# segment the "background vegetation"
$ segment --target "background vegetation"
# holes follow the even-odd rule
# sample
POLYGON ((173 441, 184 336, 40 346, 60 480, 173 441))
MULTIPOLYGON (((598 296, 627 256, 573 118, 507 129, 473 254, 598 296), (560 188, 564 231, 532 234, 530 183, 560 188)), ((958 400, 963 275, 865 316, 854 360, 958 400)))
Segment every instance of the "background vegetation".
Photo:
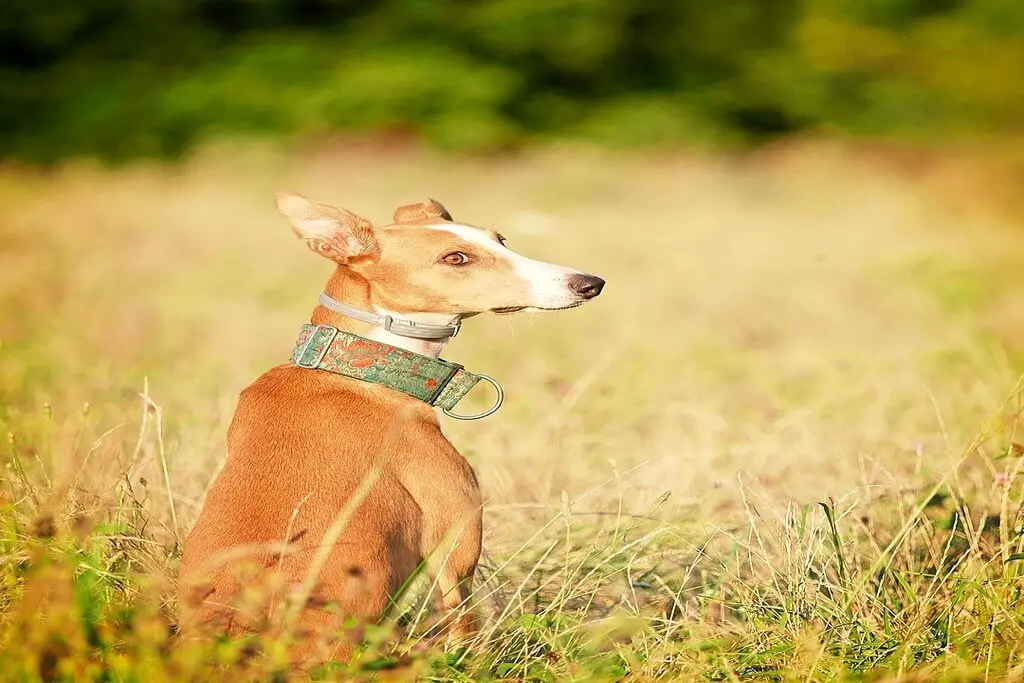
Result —
POLYGON ((571 137, 617 146, 711 145, 732 147, 796 133, 883 137, 931 142, 974 137, 1020 135, 1024 121, 1024 7, 1016 0, 709 0, 239 0, 5 0, 0 6, 0 156, 48 162, 74 154, 120 159, 141 155, 177 155, 204 138, 244 134, 315 140, 331 131, 414 135, 448 149, 494 150, 537 140, 571 137))
POLYGON ((1024 247, 1016 224, 977 195, 962 164, 921 169, 831 146, 779 150, 736 162, 710 157, 655 161, 561 153, 481 160, 341 148, 291 155, 233 147, 205 151, 179 167, 133 165, 115 172, 70 165, 53 172, 8 174, 0 185, 0 436, 0 681, 274 680, 282 643, 189 645, 175 640, 174 584, 181 543, 224 456, 224 436, 240 389, 285 357, 330 268, 297 242, 273 208, 273 190, 290 186, 384 220, 397 205, 431 193, 467 222, 499 226, 514 248, 530 255, 594 270, 610 283, 593 305, 554 316, 474 319, 444 355, 504 381, 508 403, 493 419, 444 427, 476 468, 486 497, 484 555, 473 605, 485 616, 482 636, 463 652, 424 637, 421 584, 400 616, 408 635, 377 642, 360 659, 328 675, 341 679, 378 673, 438 680, 1019 681, 1024 671, 1022 589, 1024 538, 1020 375, 1024 361, 1024 247))

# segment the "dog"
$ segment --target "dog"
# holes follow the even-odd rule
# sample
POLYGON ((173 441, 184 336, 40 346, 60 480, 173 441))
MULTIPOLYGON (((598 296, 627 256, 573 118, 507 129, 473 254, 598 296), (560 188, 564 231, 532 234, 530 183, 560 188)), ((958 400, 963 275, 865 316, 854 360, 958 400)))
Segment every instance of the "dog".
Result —
POLYGON ((466 605, 481 550, 482 496, 473 469, 442 433, 436 407, 453 417, 465 417, 453 409, 458 400, 483 379, 500 392, 500 385, 489 377, 474 374, 439 357, 446 343, 461 330, 462 319, 486 312, 509 314, 525 310, 560 310, 576 307, 598 296, 606 283, 597 276, 524 257, 508 248, 500 233, 456 222, 442 204, 433 200, 397 208, 391 225, 379 226, 349 211, 286 191, 277 194, 277 209, 312 250, 336 265, 308 323, 303 326, 289 363, 272 368, 241 392, 228 435, 228 458, 209 489, 199 517, 184 543, 179 582, 183 629, 210 629, 233 637, 266 630, 272 619, 264 602, 255 611, 240 603, 261 586, 286 606, 275 623, 293 637, 290 656, 295 663, 348 658, 367 624, 379 623, 406 582, 423 567, 434 579, 446 617, 443 628, 451 638, 464 639, 476 632, 476 618, 466 605))

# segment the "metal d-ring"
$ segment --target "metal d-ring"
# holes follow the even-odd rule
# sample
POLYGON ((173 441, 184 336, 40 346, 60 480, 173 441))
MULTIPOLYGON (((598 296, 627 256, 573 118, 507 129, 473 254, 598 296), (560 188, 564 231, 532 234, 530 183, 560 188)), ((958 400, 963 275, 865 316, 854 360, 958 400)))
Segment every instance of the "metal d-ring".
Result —
POLYGON ((497 398, 495 404, 486 411, 475 415, 458 415, 451 412, 446 408, 441 409, 445 415, 458 420, 478 420, 489 416, 493 414, 502 406, 504 398, 504 391, 500 384, 494 379, 486 375, 477 375, 481 379, 486 381, 494 387, 497 393, 497 398))

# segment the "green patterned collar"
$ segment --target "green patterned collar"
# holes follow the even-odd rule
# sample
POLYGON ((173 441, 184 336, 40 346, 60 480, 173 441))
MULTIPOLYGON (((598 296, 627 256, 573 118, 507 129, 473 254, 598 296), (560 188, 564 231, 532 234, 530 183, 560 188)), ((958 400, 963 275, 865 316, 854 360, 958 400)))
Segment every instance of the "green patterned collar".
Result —
POLYGON ((449 416, 458 419, 480 419, 496 412, 503 402, 503 392, 499 384, 488 376, 469 373, 460 365, 441 359, 432 358, 336 329, 327 325, 315 325, 307 323, 303 325, 291 357, 291 362, 301 368, 322 370, 389 387, 441 408, 449 416), (468 416, 457 415, 449 411, 482 379, 489 383, 497 390, 497 399, 493 407, 481 414, 468 416))

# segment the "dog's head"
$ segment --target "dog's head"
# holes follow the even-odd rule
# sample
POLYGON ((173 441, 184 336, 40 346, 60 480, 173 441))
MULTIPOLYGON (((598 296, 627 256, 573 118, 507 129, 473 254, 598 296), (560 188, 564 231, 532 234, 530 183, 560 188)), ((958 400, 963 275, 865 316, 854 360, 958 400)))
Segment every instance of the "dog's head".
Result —
POLYGON ((557 310, 575 307, 599 295, 605 283, 601 278, 569 268, 527 258, 508 248, 502 235, 493 231, 455 222, 447 210, 434 200, 397 208, 391 225, 379 227, 344 209, 311 201, 300 195, 282 192, 277 195, 278 210, 286 217, 295 231, 313 250, 367 281, 373 306, 390 311, 466 315, 484 312, 509 313, 525 310, 557 310))

